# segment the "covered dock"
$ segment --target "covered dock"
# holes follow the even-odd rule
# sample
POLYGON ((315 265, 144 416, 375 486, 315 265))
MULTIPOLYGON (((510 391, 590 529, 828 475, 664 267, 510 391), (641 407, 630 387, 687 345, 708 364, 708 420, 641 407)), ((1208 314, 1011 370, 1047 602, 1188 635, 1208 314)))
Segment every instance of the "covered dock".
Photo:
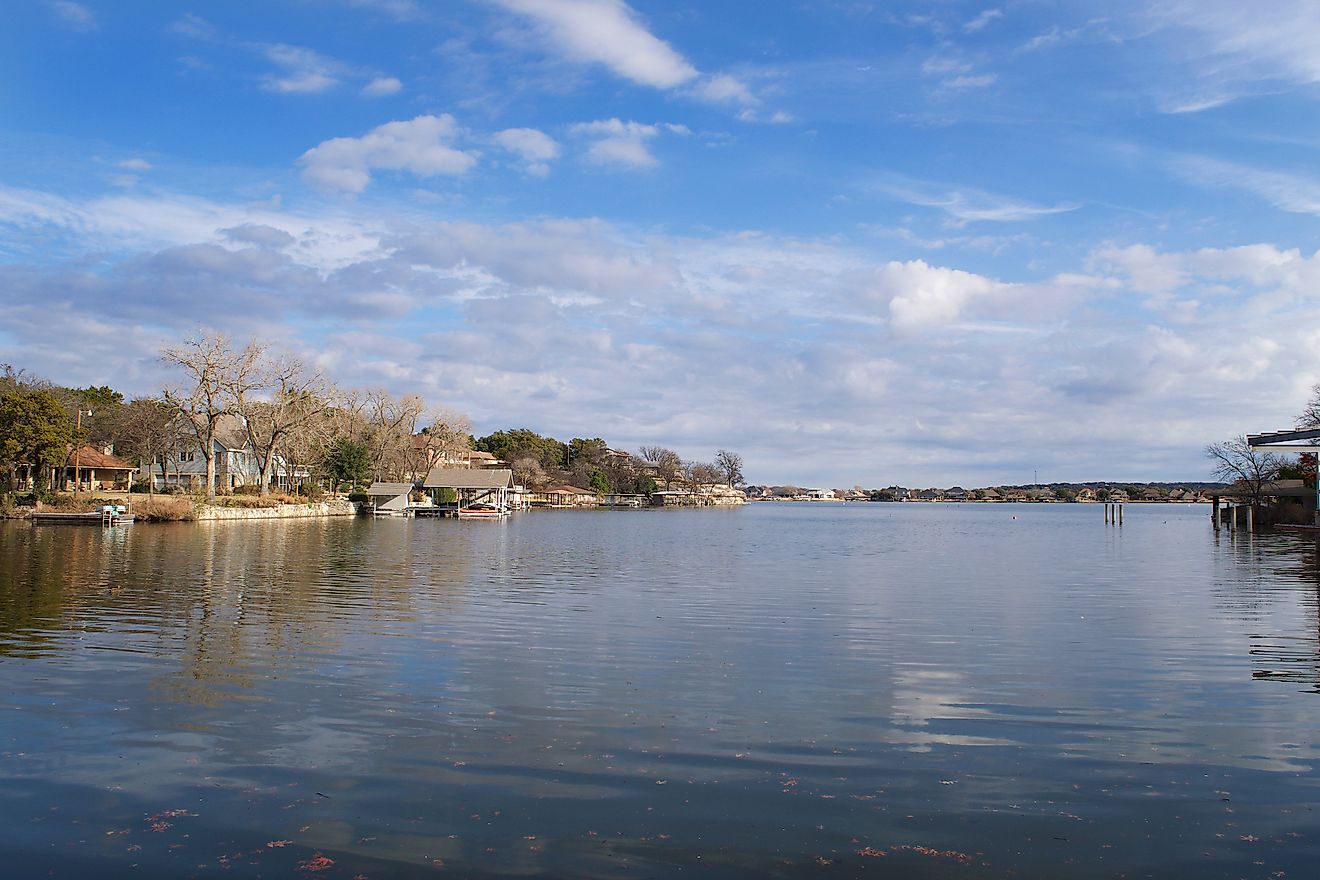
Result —
MULTIPOLYGON (((1253 449, 1282 452, 1320 454, 1320 429, 1293 429, 1293 430, 1270 432, 1247 436, 1247 444, 1253 449)), ((1313 525, 1320 528, 1320 480, 1315 488, 1301 486, 1299 481, 1276 481, 1277 489, 1287 489, 1292 491, 1263 492, 1260 494, 1290 495, 1294 497, 1304 497, 1306 505, 1312 512, 1313 525), (1284 487, 1284 482, 1297 484, 1284 487)), ((1215 515, 1218 522, 1218 498, 1215 497, 1215 515)))
POLYGON ((436 467, 429 472, 422 486, 431 498, 433 505, 439 509, 461 513, 466 509, 474 509, 479 505, 484 509, 492 508, 499 512, 507 512, 509 508, 509 493, 514 484, 511 469, 483 469, 436 467))

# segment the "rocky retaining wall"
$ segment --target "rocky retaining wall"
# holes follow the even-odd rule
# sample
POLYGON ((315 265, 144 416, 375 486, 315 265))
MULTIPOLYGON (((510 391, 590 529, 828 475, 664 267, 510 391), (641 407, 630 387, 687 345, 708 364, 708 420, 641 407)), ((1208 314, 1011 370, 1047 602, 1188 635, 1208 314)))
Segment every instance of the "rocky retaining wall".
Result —
POLYGON ((356 515, 356 505, 347 501, 337 501, 306 504, 289 504, 266 508, 235 508, 204 505, 198 505, 196 509, 196 519, 200 521, 233 520, 247 520, 349 516, 356 515))

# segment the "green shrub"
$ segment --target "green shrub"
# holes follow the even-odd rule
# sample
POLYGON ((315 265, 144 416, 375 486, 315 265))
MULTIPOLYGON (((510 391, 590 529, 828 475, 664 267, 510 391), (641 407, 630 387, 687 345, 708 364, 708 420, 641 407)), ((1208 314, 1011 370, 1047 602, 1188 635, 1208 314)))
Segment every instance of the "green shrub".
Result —
POLYGON ((350 502, 361 503, 369 502, 369 496, 363 492, 353 492, 348 495, 348 499, 350 502))

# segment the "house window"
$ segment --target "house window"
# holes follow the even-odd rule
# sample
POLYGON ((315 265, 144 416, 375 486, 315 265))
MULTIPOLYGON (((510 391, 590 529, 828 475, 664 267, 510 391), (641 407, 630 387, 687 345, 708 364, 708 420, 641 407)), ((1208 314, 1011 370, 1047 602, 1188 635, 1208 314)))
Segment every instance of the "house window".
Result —
POLYGON ((195 461, 196 454, 196 450, 184 450, 179 452, 179 462, 190 462, 195 461))

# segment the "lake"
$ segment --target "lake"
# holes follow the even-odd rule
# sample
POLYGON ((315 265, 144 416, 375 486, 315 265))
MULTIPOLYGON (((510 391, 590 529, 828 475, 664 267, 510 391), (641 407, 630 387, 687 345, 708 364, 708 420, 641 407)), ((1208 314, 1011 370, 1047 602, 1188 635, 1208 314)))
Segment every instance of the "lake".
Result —
POLYGON ((0 523, 0 856, 7 877, 786 877, 1309 877, 1320 867, 1320 571, 1315 540, 1284 534, 1215 534, 1205 505, 1127 505, 1122 528, 1104 524, 1101 505, 797 504, 702 510, 521 513, 503 522, 341 520, 88 527, 0 523))

